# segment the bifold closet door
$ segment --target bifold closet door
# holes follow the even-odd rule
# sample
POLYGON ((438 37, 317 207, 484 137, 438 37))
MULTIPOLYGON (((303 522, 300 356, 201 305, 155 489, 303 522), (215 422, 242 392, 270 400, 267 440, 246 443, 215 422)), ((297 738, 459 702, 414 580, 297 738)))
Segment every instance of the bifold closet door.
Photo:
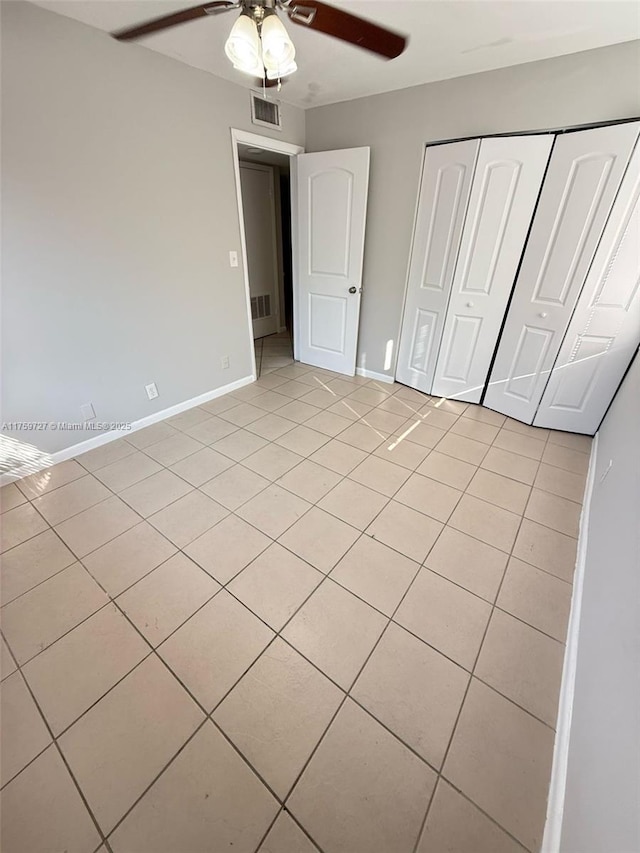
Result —
POLYGON ((537 211, 514 291, 514 295, 501 339, 484 401, 486 406, 527 423, 532 423, 596 249, 638 136, 639 122, 566 133, 557 137, 537 211))
POLYGON ((534 421, 537 426, 591 434, 595 433, 628 366, 640 343, 640 143, 637 143, 584 287, 544 393, 534 421))
POLYGON ((545 171, 553 141, 552 135, 494 137, 482 140, 476 166, 432 388, 432 394, 478 403, 481 397, 545 171))
POLYGON ((430 392, 460 240, 480 139, 433 146, 426 149, 400 341, 396 377, 399 381, 424 392, 430 392))

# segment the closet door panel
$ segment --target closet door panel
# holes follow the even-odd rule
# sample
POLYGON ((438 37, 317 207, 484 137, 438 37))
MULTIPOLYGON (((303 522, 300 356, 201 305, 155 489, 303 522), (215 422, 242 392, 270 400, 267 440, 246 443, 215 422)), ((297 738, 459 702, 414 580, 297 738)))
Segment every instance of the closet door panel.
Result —
POLYGON ((432 390, 434 394, 475 402, 480 400, 510 293, 553 142, 553 136, 544 135, 484 139, 481 144, 445 324, 432 390))
POLYGON ((528 423, 532 422, 609 214, 638 134, 638 122, 569 133, 557 137, 538 207, 484 401, 487 406, 528 423))
POLYGON ((591 434, 596 431, 633 355, 640 344, 640 143, 638 143, 617 197, 577 306, 572 318, 534 420, 535 425, 591 434))
POLYGON ((463 141, 426 148, 424 166, 399 350, 396 377, 399 381, 425 392, 431 391, 436 359, 468 202, 474 167, 480 140, 463 141))

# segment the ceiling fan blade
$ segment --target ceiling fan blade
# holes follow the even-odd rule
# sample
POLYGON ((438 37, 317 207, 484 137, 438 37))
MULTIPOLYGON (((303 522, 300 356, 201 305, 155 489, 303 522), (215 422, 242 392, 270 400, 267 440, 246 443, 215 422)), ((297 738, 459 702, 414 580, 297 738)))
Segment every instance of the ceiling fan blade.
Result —
POLYGON ((290 19, 294 23, 325 33, 390 59, 398 56, 405 50, 407 38, 367 20, 325 3, 314 0, 292 0, 285 7, 290 19))
MULTIPOLYGON (((259 78, 256 77, 254 81, 256 88, 270 88, 278 86, 278 79, 259 78)), ((286 81, 286 78, 284 78, 280 81, 283 85, 286 81)))
POLYGON ((233 0, 214 0, 214 1, 179 11, 175 13, 157 18, 138 26, 111 33, 116 40, 125 41, 133 39, 183 23, 212 14, 234 8, 239 8, 239 4, 233 0))

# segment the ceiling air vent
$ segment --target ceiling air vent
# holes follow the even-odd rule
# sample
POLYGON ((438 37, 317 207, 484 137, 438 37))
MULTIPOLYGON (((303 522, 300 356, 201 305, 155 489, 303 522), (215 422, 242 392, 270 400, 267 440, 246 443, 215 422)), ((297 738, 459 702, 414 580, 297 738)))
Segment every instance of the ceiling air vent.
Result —
POLYGON ((275 101, 264 98, 252 92, 251 97, 252 123, 258 125, 264 126, 272 128, 281 129, 281 120, 280 103, 275 101))

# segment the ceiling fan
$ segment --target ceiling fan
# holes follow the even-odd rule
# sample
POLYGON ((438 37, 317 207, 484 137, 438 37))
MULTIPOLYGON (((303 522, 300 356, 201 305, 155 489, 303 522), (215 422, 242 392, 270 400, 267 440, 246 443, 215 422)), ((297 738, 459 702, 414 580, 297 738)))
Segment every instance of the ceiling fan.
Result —
POLYGON ((280 86, 282 79, 296 71, 295 48, 277 13, 285 12, 292 23, 309 28, 357 46, 388 59, 398 57, 406 48, 407 38, 367 20, 317 0, 216 0, 186 9, 111 34, 119 41, 128 41, 196 19, 231 10, 240 11, 225 46, 225 52, 235 68, 255 76, 261 86, 280 86))

